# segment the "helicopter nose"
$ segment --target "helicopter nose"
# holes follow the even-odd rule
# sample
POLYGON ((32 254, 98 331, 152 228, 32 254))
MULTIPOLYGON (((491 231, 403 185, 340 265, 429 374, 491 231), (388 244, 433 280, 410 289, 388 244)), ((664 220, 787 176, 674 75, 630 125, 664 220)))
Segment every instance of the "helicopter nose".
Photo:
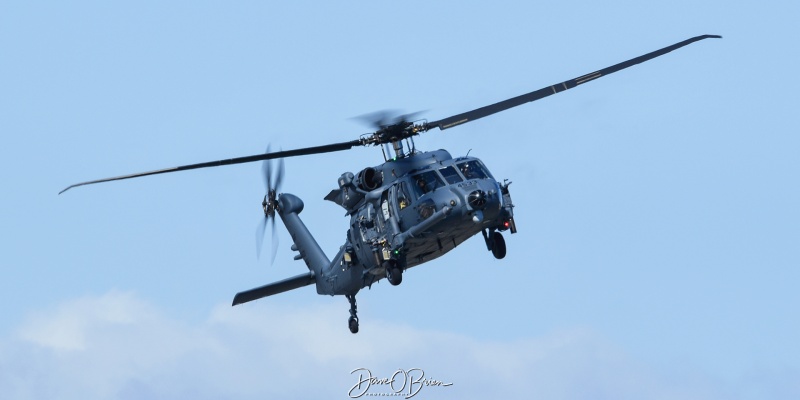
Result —
POLYGON ((472 192, 467 196, 467 202, 473 209, 477 210, 481 210, 486 207, 487 198, 486 193, 482 190, 476 190, 472 192))

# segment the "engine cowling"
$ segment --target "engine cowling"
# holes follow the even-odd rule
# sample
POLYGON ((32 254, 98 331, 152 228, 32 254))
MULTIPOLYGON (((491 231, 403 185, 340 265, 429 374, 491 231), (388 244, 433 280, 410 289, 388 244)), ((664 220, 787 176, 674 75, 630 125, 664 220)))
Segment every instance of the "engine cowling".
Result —
POLYGON ((383 181, 383 177, 381 172, 371 167, 369 167, 359 172, 356 178, 356 186, 360 189, 366 191, 371 191, 380 187, 383 181))

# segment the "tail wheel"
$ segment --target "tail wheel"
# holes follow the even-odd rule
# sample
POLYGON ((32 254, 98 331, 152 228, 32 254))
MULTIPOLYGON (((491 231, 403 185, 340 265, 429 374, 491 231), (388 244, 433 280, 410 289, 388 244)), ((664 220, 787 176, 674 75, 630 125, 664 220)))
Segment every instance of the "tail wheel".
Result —
POLYGON ((352 317, 350 317, 348 321, 349 329, 351 333, 355 334, 359 332, 359 327, 358 318, 352 317))
POLYGON ((500 232, 494 231, 492 237, 492 249, 491 249, 493 256, 497 259, 503 259, 506 255, 506 244, 504 238, 500 232))

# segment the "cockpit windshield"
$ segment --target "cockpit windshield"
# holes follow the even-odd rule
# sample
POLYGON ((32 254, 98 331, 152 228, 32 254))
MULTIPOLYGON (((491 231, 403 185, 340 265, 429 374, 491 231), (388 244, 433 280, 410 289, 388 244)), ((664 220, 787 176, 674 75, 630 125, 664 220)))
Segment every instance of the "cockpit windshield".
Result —
POLYGON ((459 169, 462 173, 466 179, 486 179, 490 177, 488 173, 479 161, 475 160, 467 161, 458 164, 459 169))
POLYGON ((436 189, 444 186, 444 184, 440 177, 437 175, 435 171, 429 171, 418 174, 412 177, 413 185, 415 191, 418 197, 419 197, 436 189))
POLYGON ((453 184, 461 182, 463 180, 456 170, 453 166, 449 166, 439 169, 439 171, 444 178, 448 184, 453 184))

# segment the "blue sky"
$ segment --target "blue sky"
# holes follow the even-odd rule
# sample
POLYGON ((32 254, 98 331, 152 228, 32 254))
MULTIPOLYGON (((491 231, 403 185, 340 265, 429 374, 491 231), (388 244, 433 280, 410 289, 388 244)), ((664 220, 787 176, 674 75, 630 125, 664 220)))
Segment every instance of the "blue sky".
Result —
MULTIPOLYGON (((797 319, 800 235, 799 140, 794 117, 798 103, 797 4, 771 1, 742 5, 719 1, 629 2, 461 2, 458 6, 412 1, 399 4, 294 2, 290 4, 187 2, 0 4, 0 159, 3 182, 0 299, 0 390, 14 398, 261 398, 272 396, 346 398, 357 368, 369 368, 378 376, 416 367, 454 386, 424 389, 416 398, 502 397, 507 398, 796 398, 800 393, 800 325, 797 319), (79 188, 56 196, 67 185, 85 180, 261 152, 269 144, 287 149, 351 140, 370 130, 351 118, 381 109, 424 110, 431 121, 492 103, 599 69, 700 34, 721 34, 723 40, 706 40, 555 96, 443 132, 433 131, 417 139, 418 148, 479 156, 497 178, 510 178, 519 233, 508 237, 508 258, 497 262, 476 238, 440 259, 408 272, 399 288, 382 283, 358 295, 362 332, 353 336, 346 330, 347 300, 317 296, 311 287, 234 308, 229 306, 234 293, 302 272, 305 266, 291 260, 290 239, 281 228, 276 264, 257 260, 254 239, 263 191, 258 164, 193 171, 79 188)), ((382 162, 378 148, 287 160, 284 190, 305 199, 304 220, 329 256, 342 244, 347 222, 338 206, 322 200, 342 173, 382 162)))

